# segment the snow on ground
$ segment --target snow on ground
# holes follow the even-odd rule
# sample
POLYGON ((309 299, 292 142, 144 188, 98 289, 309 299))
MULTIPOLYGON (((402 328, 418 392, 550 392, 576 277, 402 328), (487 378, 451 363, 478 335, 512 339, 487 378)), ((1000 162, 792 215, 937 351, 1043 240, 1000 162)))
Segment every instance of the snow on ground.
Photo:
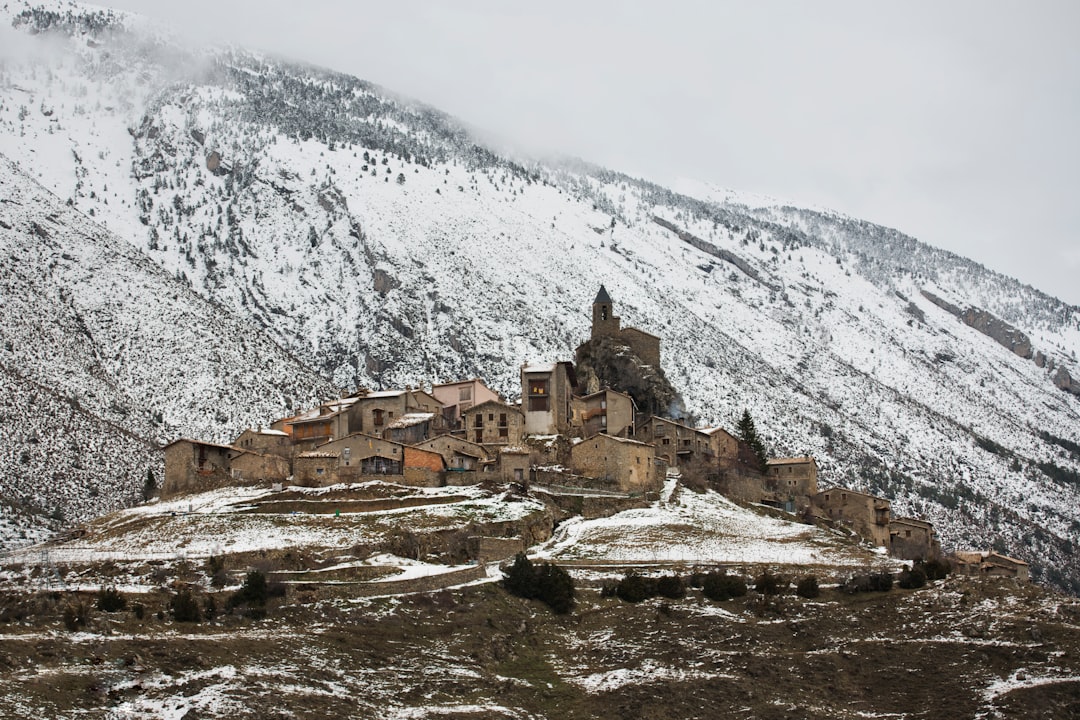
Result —
POLYGON ((659 503, 647 508, 628 510, 609 517, 590 520, 575 518, 561 524, 552 540, 541 548, 538 554, 558 561, 675 562, 710 564, 736 564, 747 563, 849 566, 889 562, 873 551, 845 544, 838 536, 818 528, 761 514, 741 507, 713 491, 699 494, 683 490, 674 503, 659 503))

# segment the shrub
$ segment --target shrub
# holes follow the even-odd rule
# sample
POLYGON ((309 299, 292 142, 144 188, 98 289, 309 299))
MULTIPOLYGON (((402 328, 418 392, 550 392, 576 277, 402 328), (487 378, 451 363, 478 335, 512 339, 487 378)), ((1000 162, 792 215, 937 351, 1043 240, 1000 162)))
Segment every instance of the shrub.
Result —
POLYGON ((170 601, 170 612, 176 622, 198 622, 203 618, 198 604, 192 592, 186 588, 182 588, 170 601))
POLYGON ((779 595, 787 588, 788 582, 786 578, 765 571, 756 581, 755 586, 755 590, 764 595, 779 595))
POLYGON ((86 626, 89 616, 89 607, 84 603, 79 601, 66 604, 62 612, 62 618, 65 628, 72 633, 81 628, 86 626))
POLYGON ((247 574, 244 584, 229 600, 229 607, 233 608, 242 605, 261 607, 265 606, 269 593, 265 574, 258 570, 253 570, 247 574))
POLYGON ((921 568, 925 574, 928 581, 945 579, 952 569, 951 565, 947 560, 936 558, 915 565, 921 568))
POLYGON ((514 595, 528 599, 538 599, 545 603, 556 613, 563 614, 571 611, 575 601, 575 591, 572 577, 563 569, 552 563, 543 563, 537 568, 523 553, 519 553, 510 569, 504 572, 503 584, 507 591, 514 595))
POLYGON ((655 583, 637 573, 636 571, 630 571, 624 577, 617 586, 616 594, 621 600, 632 603, 641 602, 656 595, 656 590, 655 583))
POLYGON ((924 587, 927 581, 927 576, 921 565, 917 565, 912 568, 904 571, 899 574, 898 584, 901 588, 908 589, 915 589, 924 587))
POLYGON ((796 592, 799 597, 811 599, 819 597, 820 591, 818 580, 813 574, 800 579, 796 588, 796 592))
POLYGON ((893 583, 893 578, 891 573, 882 571, 884 572, 854 576, 847 581, 842 588, 843 591, 849 594, 874 591, 885 592, 891 590, 893 583))
POLYGON ((717 601, 725 601, 737 597, 741 597, 747 594, 747 587, 745 582, 740 576, 729 575, 725 572, 711 572, 704 577, 703 584, 703 593, 707 598, 717 601))
POLYGON ((664 597, 674 599, 680 599, 686 596, 687 591, 685 583, 680 576, 672 574, 660 578, 657 582, 657 592, 664 597))
POLYGON ((140 603, 135 603, 132 608, 133 613, 136 619, 142 621, 145 617, 145 607, 140 603))
POLYGON ((537 597, 551 608, 557 614, 569 613, 573 608, 575 600, 575 592, 572 578, 565 570, 552 563, 545 562, 541 566, 537 575, 537 597))
POLYGON ((694 572, 690 577, 688 585, 693 588, 700 589, 703 587, 704 580, 705 578, 705 574, 700 572, 694 572))
POLYGON ((537 597, 537 581, 535 568, 532 563, 524 553, 517 553, 513 564, 508 571, 504 572, 503 585, 506 590, 512 594, 522 598, 531 599, 537 597))
POLYGON ((98 594, 96 606, 98 610, 110 613, 120 611, 125 609, 127 604, 125 598, 113 587, 103 587, 98 594))

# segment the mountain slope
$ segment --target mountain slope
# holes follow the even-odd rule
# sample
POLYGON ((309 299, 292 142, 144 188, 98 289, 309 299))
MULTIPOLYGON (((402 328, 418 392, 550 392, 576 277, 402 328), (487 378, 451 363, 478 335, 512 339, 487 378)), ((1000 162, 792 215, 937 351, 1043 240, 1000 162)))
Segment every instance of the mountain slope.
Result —
MULTIPOLYGON (((664 369, 693 412, 704 422, 729 424, 747 406, 775 454, 813 453, 820 460, 823 484, 842 483, 893 497, 896 512, 920 514, 935 522, 946 546, 992 544, 1035 563, 1037 576, 1080 590, 1080 563, 1071 552, 1080 535, 1080 458, 1070 449, 1080 442, 1080 401, 1054 385, 1052 372, 1002 346, 927 298, 925 291, 961 309, 981 307, 1026 333, 1035 349, 1074 376, 1080 341, 1080 309, 889 229, 820 210, 739 204, 696 185, 684 194, 576 161, 541 163, 499 156, 476 142, 453 119, 352 77, 239 51, 188 50, 118 14, 21 14, 10 10, 20 42, 50 49, 26 62, 8 59, 0 76, 0 148, 72 205, 99 220, 199 294, 260 325, 275 341, 339 385, 387 386, 480 375, 511 397, 517 394, 517 367, 523 361, 568 358, 587 333, 589 306, 599 284, 606 284, 625 323, 662 336, 664 369)), ((191 412, 207 430, 217 422, 206 407, 191 412)))
POLYGON ((195 295, 186 285, 164 273, 134 248, 111 235, 29 179, 9 159, 0 157, 0 292, 5 310, 0 330, 0 373, 3 420, 9 439, 0 455, 0 495, 24 507, 71 520, 88 518, 137 499, 150 469, 161 478, 160 443, 182 434, 230 440, 236 428, 265 421, 327 393, 330 387, 248 324, 195 295))

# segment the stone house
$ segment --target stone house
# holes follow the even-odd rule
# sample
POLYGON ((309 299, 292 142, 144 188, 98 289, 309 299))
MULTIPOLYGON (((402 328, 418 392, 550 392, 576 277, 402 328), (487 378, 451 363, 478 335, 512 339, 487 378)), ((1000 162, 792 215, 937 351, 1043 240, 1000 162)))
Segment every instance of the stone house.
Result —
MULTIPOLYGON (((347 425, 343 428, 347 434, 362 433, 370 435, 382 435, 385 430, 397 420, 410 413, 434 413, 442 416, 442 404, 432 395, 420 389, 406 388, 405 390, 361 391, 347 398, 347 425)), ((433 431, 442 431, 440 425, 433 431)))
POLYGON ((501 401, 499 394, 487 387, 482 380, 475 378, 467 380, 433 385, 431 393, 443 407, 443 413, 447 421, 447 428, 456 429, 460 427, 462 413, 475 405, 490 401, 501 401))
POLYGON ((462 416, 466 438, 476 443, 487 445, 520 445, 524 434, 525 416, 519 408, 494 400, 489 400, 473 406, 463 411, 462 416))
POLYGON ((767 489, 774 494, 777 501, 782 504, 790 503, 799 509, 809 506, 811 497, 818 493, 817 479, 818 471, 815 459, 811 456, 804 457, 768 459, 766 465, 767 489))
POLYGON ((913 518, 893 518, 890 522, 889 528, 890 540, 890 554, 895 557, 907 560, 926 560, 936 556, 938 552, 937 544, 931 523, 913 518))
POLYGON ((291 472, 289 460, 281 456, 252 451, 232 446, 181 438, 164 447, 165 469, 161 492, 162 499, 189 492, 200 492, 229 485, 251 484, 263 482, 284 482, 291 472))
POLYGON ((322 445, 316 450, 302 453, 296 457, 294 464, 295 481, 299 484, 309 486, 322 486, 345 482, 355 482, 383 478, 410 485, 425 486, 438 486, 442 484, 442 474, 445 464, 440 454, 369 435, 358 433, 322 445))
POLYGON ((248 429, 239 435, 233 443, 233 446, 246 450, 267 454, 276 455, 290 459, 294 453, 292 440, 288 433, 282 430, 277 430, 269 428, 261 428, 257 430, 248 429))
POLYGON ((663 458, 669 466, 676 467, 708 456, 710 438, 708 434, 673 420, 656 416, 651 416, 645 420, 637 423, 635 437, 638 441, 653 445, 657 456, 663 458))
POLYGON ((566 361, 544 364, 526 364, 521 367, 522 407, 525 419, 524 432, 531 435, 566 435, 570 430, 572 418, 572 392, 577 383, 573 363, 566 361))
POLYGON ((407 412, 386 426, 382 434, 384 439, 408 445, 413 445, 441 433, 446 425, 442 413, 422 412, 407 412))
POLYGON ((591 339, 612 338, 629 347, 644 362, 655 367, 660 368, 660 338, 635 328, 622 328, 620 318, 614 315, 613 303, 605 288, 602 285, 593 303, 591 339))
POLYGON ((201 491, 223 486, 230 482, 230 455, 237 450, 231 446, 182 438, 164 446, 164 476, 160 493, 163 499, 182 493, 201 491))
POLYGON ((706 456, 711 460, 715 460, 721 468, 726 464, 731 464, 739 459, 739 439, 734 436, 722 427, 697 429, 707 437, 706 444, 706 456))
POLYGON ((1014 578, 1021 582, 1030 582, 1029 563, 992 551, 957 551, 954 555, 959 573, 970 575, 1008 577, 1014 578))
POLYGON ((588 438, 601 433, 619 437, 634 438, 636 408, 633 399, 628 395, 610 389, 606 389, 583 397, 575 397, 573 401, 575 421, 582 429, 583 437, 588 438))
POLYGON ((463 472, 480 470, 482 466, 489 458, 488 450, 482 445, 454 435, 443 434, 415 444, 417 448, 438 453, 443 457, 445 464, 449 472, 463 472))
POLYGON ((529 448, 520 446, 506 446, 499 449, 499 462, 500 479, 504 482, 515 482, 522 484, 529 480, 531 465, 531 452, 529 448))
POLYGON ((333 400, 298 415, 276 421, 271 427, 287 432, 297 452, 306 451, 347 433, 347 417, 342 413, 347 405, 333 400))
POLYGON ((888 548, 889 544, 890 509, 891 505, 889 501, 860 491, 837 487, 820 492, 813 496, 812 504, 835 523, 845 525, 874 544, 888 548))
POLYGON ((619 438, 604 434, 598 434, 573 446, 571 450, 571 463, 575 473, 600 480, 607 484, 616 485, 622 492, 646 492, 658 490, 662 482, 656 473, 654 448, 649 444, 626 438, 619 438))

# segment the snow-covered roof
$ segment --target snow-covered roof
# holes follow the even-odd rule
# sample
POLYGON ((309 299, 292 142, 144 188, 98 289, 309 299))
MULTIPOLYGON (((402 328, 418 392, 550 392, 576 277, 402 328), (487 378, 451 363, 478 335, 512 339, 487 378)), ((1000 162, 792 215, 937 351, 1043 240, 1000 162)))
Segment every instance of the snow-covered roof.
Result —
POLYGON ((283 436, 288 437, 288 433, 283 431, 269 428, 264 429, 260 429, 254 432, 261 435, 279 436, 283 436))
POLYGON ((813 456, 801 456, 803 457, 783 458, 775 458, 767 460, 767 465, 787 465, 804 464, 810 462, 814 462, 813 456))
POLYGON ((501 448, 499 452, 502 454, 530 454, 530 449, 526 447, 518 446, 506 446, 501 448))
POLYGON ((301 453, 296 457, 303 458, 337 458, 339 455, 331 453, 316 451, 309 451, 307 452, 301 453))
POLYGON ((553 372, 559 363, 553 362, 554 363, 531 364, 524 365, 522 369, 525 372, 530 373, 553 372))
POLYGON ((397 429, 410 427, 430 421, 435 417, 435 413, 406 413, 387 426, 387 429, 397 429))
POLYGON ((385 398, 398 397, 405 394, 406 391, 402 390, 385 390, 381 391, 376 391, 368 393, 363 399, 380 398, 385 398))

